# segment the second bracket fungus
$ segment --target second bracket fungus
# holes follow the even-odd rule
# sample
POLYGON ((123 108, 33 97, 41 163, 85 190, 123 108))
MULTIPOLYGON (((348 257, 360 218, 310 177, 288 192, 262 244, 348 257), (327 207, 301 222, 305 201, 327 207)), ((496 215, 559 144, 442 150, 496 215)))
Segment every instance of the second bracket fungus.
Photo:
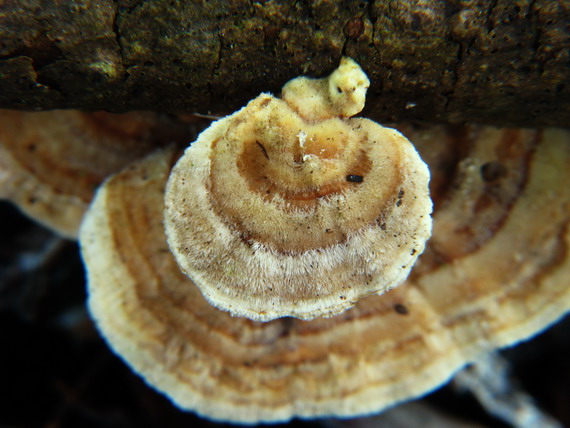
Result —
POLYGON ((213 124, 188 148, 171 173, 165 195, 165 226, 170 248, 183 271, 191 277, 211 304, 234 315, 262 321, 288 316, 304 319, 336 315, 351 307, 363 296, 383 293, 404 281, 430 234, 432 205, 428 191, 429 171, 410 142, 398 132, 363 118, 349 118, 362 110, 369 80, 354 60, 343 58, 338 69, 325 79, 297 78, 285 84, 281 99, 263 93, 239 111, 213 124))
POLYGON ((12 200, 23 211, 59 234, 71 238, 76 238, 80 223, 97 187, 108 176, 119 171, 131 162, 146 155, 160 146, 176 142, 185 141, 196 134, 193 126, 166 116, 148 112, 133 112, 122 114, 102 112, 57 111, 33 112, 0 110, 0 199, 12 200))
POLYGON ((108 179, 99 191, 82 224, 80 238, 89 281, 89 307, 98 327, 114 350, 137 372, 180 407, 219 421, 246 423, 285 421, 293 417, 353 416, 378 411, 431 390, 448 379, 459 368, 485 352, 529 338, 567 312, 570 307, 570 188, 562 185, 570 180, 570 132, 563 130, 517 130, 474 127, 432 127, 420 130, 405 130, 430 165, 433 177, 431 188, 434 201, 434 235, 405 283, 383 296, 371 295, 338 316, 305 321, 286 317, 263 323, 230 315, 211 306, 190 279, 183 275, 167 246, 162 219, 165 184, 178 154, 171 148, 157 152, 108 179), (503 171, 492 175, 489 170, 503 171))

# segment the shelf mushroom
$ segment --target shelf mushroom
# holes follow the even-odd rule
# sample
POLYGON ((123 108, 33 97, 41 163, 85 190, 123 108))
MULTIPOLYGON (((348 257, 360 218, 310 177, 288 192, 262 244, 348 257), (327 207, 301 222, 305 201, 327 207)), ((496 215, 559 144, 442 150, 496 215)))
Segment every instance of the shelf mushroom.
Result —
POLYGON ((285 421, 293 417, 350 416, 379 411, 398 402, 418 396, 445 382, 455 371, 484 352, 521 341, 546 327, 570 309, 570 191, 559 184, 570 181, 570 133, 560 130, 502 130, 474 127, 449 129, 440 127, 417 131, 406 131, 433 167, 434 235, 405 283, 385 294, 369 296, 338 316, 305 321, 287 317, 264 323, 233 316, 210 305, 193 282, 181 272, 167 245, 163 224, 164 188, 177 154, 171 149, 154 154, 109 179, 99 191, 81 229, 81 245, 88 272, 90 311, 111 347, 150 384, 170 397, 179 407, 216 420, 246 423, 285 421), (488 169, 502 170, 502 174, 490 174, 488 169))
POLYGON ((111 347, 147 382, 170 397, 178 406, 215 420, 245 423, 285 421, 293 417, 352 416, 381 410, 396 403, 425 393, 449 379, 455 371, 482 353, 526 339, 561 317, 570 307, 570 189, 559 184, 570 181, 570 132, 562 130, 519 130, 469 126, 447 127, 439 126, 426 129, 402 128, 431 166, 434 233, 405 283, 382 295, 370 295, 339 315, 307 321, 286 316, 265 323, 235 316, 211 306, 195 283, 182 273, 168 245, 163 223, 165 186, 179 155, 173 147, 158 151, 108 179, 98 192, 81 228, 80 242, 88 273, 90 311, 111 347))
POLYGON ((350 117, 362 110, 369 81, 358 65, 350 58, 343 58, 339 67, 329 77, 321 79, 295 78, 284 86, 281 100, 269 94, 261 94, 239 111, 213 124, 189 147, 173 169, 167 185, 165 197, 165 228, 171 250, 182 269, 196 284, 211 304, 234 315, 262 321, 288 316, 304 319, 335 315, 351 307, 362 297, 385 292, 404 281, 431 233, 431 200, 429 196, 429 171, 410 142, 398 132, 367 119, 350 117))
POLYGON ((32 112, 0 110, 0 198, 12 201, 24 212, 63 236, 76 239, 80 223, 97 187, 108 176, 119 171, 131 162, 148 154, 158 146, 173 142, 186 142, 196 134, 193 126, 149 112, 133 112, 125 114, 114 114, 103 112, 56 111, 32 112))

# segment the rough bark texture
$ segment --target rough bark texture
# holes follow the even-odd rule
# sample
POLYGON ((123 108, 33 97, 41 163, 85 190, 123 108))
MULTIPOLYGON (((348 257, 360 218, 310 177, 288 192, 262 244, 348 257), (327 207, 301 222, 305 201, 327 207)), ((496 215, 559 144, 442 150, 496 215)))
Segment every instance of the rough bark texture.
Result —
POLYGON ((287 80, 300 74, 323 76, 335 69, 342 55, 349 55, 359 62, 372 81, 366 115, 384 121, 416 120, 485 122, 506 125, 567 125, 570 114, 570 4, 567 0, 499 0, 309 1, 268 1, 86 0, 5 0, 0 3, 0 107, 26 109, 80 108, 119 111, 146 109, 173 112, 229 113, 262 91, 278 91, 287 80))

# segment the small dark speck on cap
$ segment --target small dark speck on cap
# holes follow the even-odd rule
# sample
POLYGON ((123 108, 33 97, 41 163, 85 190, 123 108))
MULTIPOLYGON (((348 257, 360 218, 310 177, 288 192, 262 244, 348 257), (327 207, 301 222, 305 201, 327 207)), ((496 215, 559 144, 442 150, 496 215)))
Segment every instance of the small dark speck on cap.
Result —
POLYGON ((359 175, 352 175, 352 174, 346 176, 346 180, 349 182, 352 182, 359 183, 363 182, 363 176, 359 175))
POLYGON ((492 182, 504 177, 508 174, 508 170, 505 166, 498 162, 487 162, 481 166, 480 170, 482 178, 485 182, 492 182))
POLYGON ((397 313, 402 315, 406 315, 409 313, 408 309, 405 305, 398 303, 396 304, 395 304, 393 308, 397 313))

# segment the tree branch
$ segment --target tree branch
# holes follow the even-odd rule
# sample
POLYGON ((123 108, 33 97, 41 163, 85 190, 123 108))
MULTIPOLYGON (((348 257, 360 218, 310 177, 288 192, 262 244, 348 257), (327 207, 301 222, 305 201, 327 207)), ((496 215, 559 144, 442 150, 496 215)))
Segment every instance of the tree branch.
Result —
POLYGON ((277 92, 288 79, 303 74, 320 77, 334 70, 343 54, 353 57, 363 67, 372 81, 365 115, 384 121, 421 120, 430 121, 481 122, 515 126, 566 125, 570 112, 570 35, 567 30, 570 8, 563 3, 545 0, 472 2, 424 0, 339 2, 313 1, 205 1, 201 3, 171 0, 89 0, 77 1, 5 0, 0 8, 0 107, 26 109, 76 108, 121 111, 146 109, 173 112, 228 113, 263 91, 277 92))

